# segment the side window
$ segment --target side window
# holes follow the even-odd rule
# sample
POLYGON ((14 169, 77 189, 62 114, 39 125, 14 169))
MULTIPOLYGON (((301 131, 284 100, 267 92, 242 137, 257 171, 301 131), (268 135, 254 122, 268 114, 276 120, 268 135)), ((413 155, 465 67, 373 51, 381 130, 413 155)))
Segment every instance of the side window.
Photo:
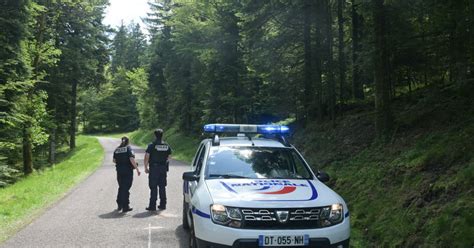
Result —
POLYGON ((193 161, 192 167, 195 168, 196 168, 196 166, 199 160, 200 155, 205 146, 203 145, 205 144, 201 144, 199 148, 198 149, 193 161))
POLYGON ((195 174, 200 174, 201 169, 202 167, 206 152, 206 147, 207 146, 203 145, 200 152, 199 157, 197 159, 196 163, 195 174))

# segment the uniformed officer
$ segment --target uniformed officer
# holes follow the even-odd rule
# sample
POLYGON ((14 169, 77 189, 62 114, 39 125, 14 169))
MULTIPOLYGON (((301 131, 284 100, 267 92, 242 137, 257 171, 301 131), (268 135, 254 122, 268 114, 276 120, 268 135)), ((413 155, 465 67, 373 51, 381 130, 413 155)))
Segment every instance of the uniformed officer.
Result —
POLYGON ((149 173, 149 177, 150 199, 149 204, 146 210, 151 211, 156 211, 157 193, 157 188, 159 188, 160 203, 158 207, 161 211, 162 210, 166 209, 166 202, 167 200, 166 195, 167 175, 169 162, 168 159, 172 152, 171 147, 166 143, 162 141, 163 133, 163 129, 156 129, 154 132, 156 138, 154 142, 148 145, 145 156, 144 160, 145 170, 146 173, 149 173))
POLYGON ((129 144, 129 139, 126 137, 121 137, 121 144, 114 150, 113 160, 115 164, 116 162, 117 179, 119 186, 117 197, 118 211, 127 212, 132 210, 129 204, 129 191, 132 185, 133 179, 133 170, 136 169, 138 177, 140 176, 140 172, 138 168, 138 165, 135 160, 135 156, 133 151, 129 144))

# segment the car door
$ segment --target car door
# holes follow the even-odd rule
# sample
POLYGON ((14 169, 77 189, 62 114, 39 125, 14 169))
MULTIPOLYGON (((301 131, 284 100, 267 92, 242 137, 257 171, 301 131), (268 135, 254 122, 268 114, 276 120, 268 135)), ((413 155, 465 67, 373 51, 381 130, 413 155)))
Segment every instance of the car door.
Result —
MULTIPOLYGON (((202 167, 206 152, 206 147, 205 142, 204 142, 200 144, 200 145, 195 156, 191 165, 191 170, 192 170, 194 174, 199 175, 202 167)), ((184 181, 183 183, 185 200, 188 204, 189 203, 191 198, 195 191, 198 184, 198 181, 184 181)))

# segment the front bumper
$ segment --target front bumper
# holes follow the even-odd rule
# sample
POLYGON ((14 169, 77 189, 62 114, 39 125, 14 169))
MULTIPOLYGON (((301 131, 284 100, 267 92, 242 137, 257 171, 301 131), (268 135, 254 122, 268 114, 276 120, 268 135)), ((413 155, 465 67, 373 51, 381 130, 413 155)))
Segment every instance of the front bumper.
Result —
MULTIPOLYGON (((219 244, 197 239, 198 247, 201 248, 255 248, 259 247, 257 239, 240 239, 235 241, 232 246, 219 244)), ((333 244, 326 238, 311 238, 308 246, 303 246, 306 247, 329 248, 349 248, 349 239, 333 244)))
POLYGON ((204 218, 200 216, 194 215, 195 234, 197 239, 203 244, 202 247, 258 247, 258 235, 309 235, 310 241, 310 247, 316 246, 327 247, 338 247, 341 243, 343 248, 349 246, 344 246, 345 242, 349 243, 350 231, 350 217, 346 217, 343 222, 334 226, 324 228, 310 229, 275 230, 267 229, 244 229, 234 228, 218 225, 212 222, 210 218, 204 218))

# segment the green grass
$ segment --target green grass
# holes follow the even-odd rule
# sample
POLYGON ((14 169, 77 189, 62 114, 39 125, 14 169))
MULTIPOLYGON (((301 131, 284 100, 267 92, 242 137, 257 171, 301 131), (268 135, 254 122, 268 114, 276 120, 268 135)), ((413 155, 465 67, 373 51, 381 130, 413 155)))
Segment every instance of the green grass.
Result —
POLYGON ((8 187, 0 189, 0 242, 2 242, 42 213, 46 208, 64 196, 71 188, 91 174, 95 169, 99 167, 103 158, 103 149, 96 138, 87 136, 78 136, 77 141, 77 148, 62 161, 54 166, 41 171, 38 171, 16 183, 8 187))
POLYGON ((389 143, 383 144, 377 142, 374 136, 373 113, 370 108, 363 111, 357 109, 344 115, 337 120, 336 127, 329 122, 316 123, 297 133, 294 140, 297 148, 303 151, 305 157, 312 166, 328 172, 332 178, 328 185, 345 199, 351 211, 351 245, 355 247, 472 247, 474 243, 474 170, 474 107, 471 101, 473 90, 463 90, 471 94, 464 96, 451 89, 447 89, 436 94, 429 94, 422 92, 411 100, 399 99, 394 104, 398 129, 389 143))
MULTIPOLYGON (((200 140, 187 137, 176 130, 177 129, 172 128, 165 131, 163 139, 172 147, 173 151, 172 158, 178 160, 186 162, 191 162, 198 146, 200 140)), ((153 130, 137 130, 137 131, 130 133, 130 138, 133 143, 138 145, 144 147, 148 144, 154 140, 153 130)))
POLYGON ((329 164, 324 168, 333 178, 333 186, 347 201, 351 209, 353 245, 357 247, 376 246, 388 247, 392 246, 407 247, 419 246, 424 247, 444 247, 452 245, 456 247, 470 247, 474 242, 472 234, 474 230, 473 205, 474 201, 472 187, 474 180, 473 174, 474 166, 474 160, 472 154, 461 151, 474 150, 473 144, 464 143, 469 139, 460 139, 457 133, 448 131, 436 134, 436 140, 431 139, 433 135, 422 136, 414 144, 406 146, 395 152, 391 146, 383 147, 375 145, 369 147, 350 159, 329 164), (366 243, 368 239, 370 246, 366 243))
MULTIPOLYGON (((171 128, 166 130, 164 134, 164 140, 172 147, 173 151, 172 158, 178 160, 190 163, 192 160, 198 147, 199 141, 197 137, 195 138, 188 137, 178 132, 175 128, 171 128)), ((133 144, 137 145, 141 147, 146 147, 149 143, 153 142, 154 138, 153 130, 148 130, 140 129, 130 133, 126 133, 107 135, 107 137, 112 137, 119 138, 123 136, 128 136, 133 144)))

